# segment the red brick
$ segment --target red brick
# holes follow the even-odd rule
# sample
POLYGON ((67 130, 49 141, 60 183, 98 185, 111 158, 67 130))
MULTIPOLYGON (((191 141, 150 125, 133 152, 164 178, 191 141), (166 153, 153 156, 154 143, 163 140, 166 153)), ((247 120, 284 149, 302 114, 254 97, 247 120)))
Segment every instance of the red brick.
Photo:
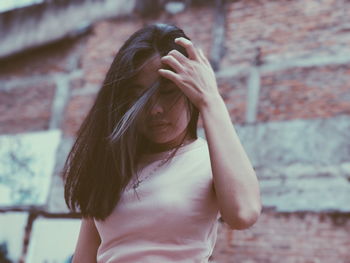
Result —
POLYGON ((71 136, 75 136, 82 122, 88 113, 88 112, 92 106, 96 96, 96 94, 89 94, 87 95, 81 95, 73 96, 68 103, 68 104, 65 110, 65 115, 62 128, 65 135, 71 136))
POLYGON ((350 252, 347 245, 350 241, 350 218, 347 219, 342 227, 335 226, 330 215, 320 215, 316 213, 306 213, 302 216, 295 214, 287 214, 283 215, 275 212, 263 212, 257 223, 249 229, 236 231, 231 230, 225 223, 221 224, 219 228, 218 237, 212 258, 216 262, 222 263, 237 262, 250 262, 254 263, 269 262, 275 263, 284 262, 326 262, 346 262, 350 256, 350 252), (322 238, 317 234, 321 230, 327 232, 329 236, 322 238))
POLYGON ((78 64, 76 57, 80 47, 84 44, 84 39, 72 41, 68 40, 57 42, 57 43, 38 48, 34 50, 30 50, 0 61, 0 80, 5 81, 21 78, 39 76, 60 73, 68 73, 75 68, 78 64))
POLYGON ((46 82, 44 83, 38 83, 26 86, 27 87, 17 87, 7 90, 0 90, 0 133, 20 133, 24 132, 44 130, 48 129, 49 122, 51 118, 51 110, 55 89, 55 85, 51 83, 46 82))
POLYGON ((223 79, 218 81, 219 91, 224 100, 230 114, 233 123, 237 124, 241 124, 245 122, 245 115, 247 99, 247 94, 246 79, 243 77, 235 77, 237 78, 223 79))
POLYGON ((108 70, 117 52, 121 46, 127 39, 129 36, 141 27, 140 21, 128 20, 109 20, 107 21, 102 21, 94 25, 93 32, 89 37, 87 41, 86 46, 82 53, 81 62, 84 75, 84 80, 86 84, 101 85, 108 70))
POLYGON ((350 114, 350 97, 348 91, 350 87, 350 75, 346 73, 349 69, 349 66, 329 66, 325 67, 303 68, 297 68, 263 75, 261 81, 261 88, 258 117, 259 121, 287 120, 301 118, 305 119, 312 118, 327 118, 342 114, 350 114))
POLYGON ((349 32, 338 33, 333 29, 344 24, 350 11, 350 6, 343 0, 319 2, 315 0, 307 1, 308 5, 313 6, 306 10, 305 1, 300 0, 294 1, 281 0, 281 1, 237 1, 228 3, 227 10, 226 54, 220 66, 231 66, 235 64, 245 64, 249 65, 254 59, 254 51, 257 47, 261 47, 262 55, 274 55, 281 56, 290 53, 297 56, 307 53, 312 53, 316 50, 324 50, 342 45, 347 47, 349 32))

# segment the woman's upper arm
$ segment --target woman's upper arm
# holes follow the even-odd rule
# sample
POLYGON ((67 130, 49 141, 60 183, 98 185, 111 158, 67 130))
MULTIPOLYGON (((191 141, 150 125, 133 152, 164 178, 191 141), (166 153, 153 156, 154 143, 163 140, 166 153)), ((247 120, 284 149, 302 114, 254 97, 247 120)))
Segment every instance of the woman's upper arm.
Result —
POLYGON ((89 219, 83 218, 81 224, 79 235, 76 247, 73 258, 72 263, 96 263, 97 250, 101 242, 101 240, 93 219, 89 219))

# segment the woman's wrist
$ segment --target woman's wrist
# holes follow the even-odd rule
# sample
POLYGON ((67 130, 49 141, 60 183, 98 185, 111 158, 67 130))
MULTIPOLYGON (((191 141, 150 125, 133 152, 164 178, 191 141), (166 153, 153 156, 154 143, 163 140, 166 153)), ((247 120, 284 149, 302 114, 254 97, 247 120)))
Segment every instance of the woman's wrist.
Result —
POLYGON ((219 93, 217 93, 217 94, 209 96, 203 99, 199 107, 199 110, 202 114, 211 109, 216 108, 220 105, 225 105, 224 101, 223 99, 219 93))

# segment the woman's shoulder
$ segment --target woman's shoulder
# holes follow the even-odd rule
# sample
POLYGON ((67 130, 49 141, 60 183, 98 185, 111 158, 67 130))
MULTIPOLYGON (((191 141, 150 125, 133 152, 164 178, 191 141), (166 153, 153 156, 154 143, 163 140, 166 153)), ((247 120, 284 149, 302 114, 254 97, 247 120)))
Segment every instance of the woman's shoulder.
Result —
POLYGON ((198 137, 195 141, 181 149, 181 147, 175 157, 175 158, 180 159, 183 161, 186 159, 190 162, 192 161, 190 160, 197 162, 200 160, 205 160, 209 158, 209 151, 207 142, 204 138, 200 137, 198 137))

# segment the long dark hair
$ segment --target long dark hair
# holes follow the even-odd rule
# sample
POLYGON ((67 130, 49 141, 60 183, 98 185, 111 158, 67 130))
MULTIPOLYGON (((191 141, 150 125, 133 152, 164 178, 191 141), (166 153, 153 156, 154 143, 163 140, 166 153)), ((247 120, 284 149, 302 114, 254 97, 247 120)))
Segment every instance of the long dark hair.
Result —
MULTIPOLYGON (((145 143, 131 124, 152 94, 152 89, 140 97, 136 103, 130 99, 130 89, 128 85, 135 77, 142 65, 150 58, 155 55, 163 56, 174 49, 189 57, 184 48, 174 43, 174 38, 183 37, 189 39, 182 30, 175 26, 164 24, 155 24, 144 27, 133 34, 123 45, 115 57, 109 69, 102 86, 90 111, 77 132, 77 138, 66 160, 62 173, 65 184, 64 196, 67 205, 70 210, 81 213, 82 217, 90 217, 100 220, 104 220, 118 203, 124 190, 137 170, 137 165, 145 143)), ((199 112, 197 108, 186 98, 191 117, 187 129, 187 134, 193 138, 197 138, 197 127, 199 112)))

